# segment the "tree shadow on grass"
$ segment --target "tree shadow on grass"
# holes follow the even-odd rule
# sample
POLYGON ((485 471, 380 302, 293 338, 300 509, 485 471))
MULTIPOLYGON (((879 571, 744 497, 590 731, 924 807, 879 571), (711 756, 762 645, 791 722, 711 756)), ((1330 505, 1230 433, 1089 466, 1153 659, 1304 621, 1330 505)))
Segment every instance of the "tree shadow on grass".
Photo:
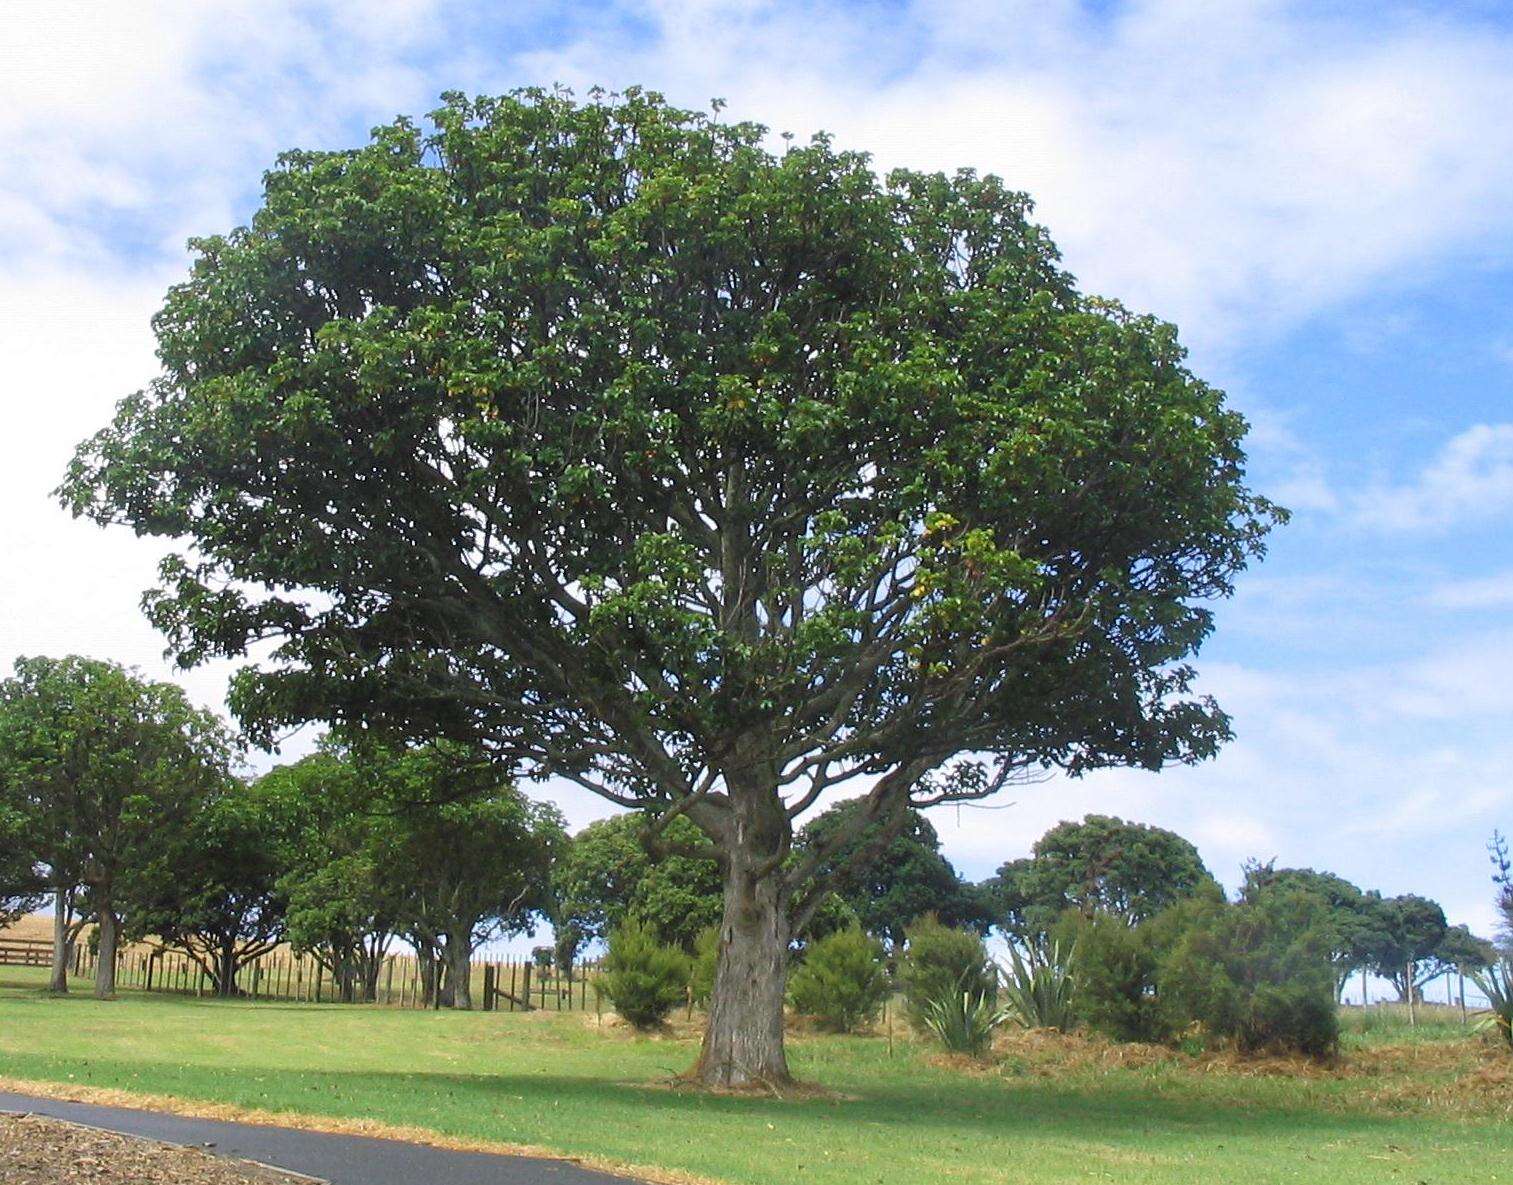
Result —
POLYGON ((224 1066, 94 1058, 0 1055, 0 1074, 57 1081, 67 1069, 69 1084, 98 1086, 255 1108, 424 1127, 449 1135, 512 1142, 556 1142, 545 1133, 552 1125, 529 1121, 532 1109, 592 1115, 597 1126, 633 1131, 660 1124, 705 1127, 728 1137, 734 1127, 754 1132, 868 1125, 884 1139, 929 1139, 945 1135, 969 1139, 1042 1138, 1142 1144, 1155 1132, 1199 1140, 1267 1136, 1285 1129, 1291 1136, 1313 1139, 1388 1132, 1423 1121, 1421 1117, 1381 1115, 1265 1100, 1185 1098, 1144 1091, 1135 1083, 1096 1090, 1043 1079, 962 1079, 958 1082, 875 1082, 850 1097, 794 1100, 700 1094, 662 1089, 656 1083, 550 1073, 465 1073, 425 1069, 422 1061, 413 1072, 348 1069, 303 1070, 264 1066, 224 1066))

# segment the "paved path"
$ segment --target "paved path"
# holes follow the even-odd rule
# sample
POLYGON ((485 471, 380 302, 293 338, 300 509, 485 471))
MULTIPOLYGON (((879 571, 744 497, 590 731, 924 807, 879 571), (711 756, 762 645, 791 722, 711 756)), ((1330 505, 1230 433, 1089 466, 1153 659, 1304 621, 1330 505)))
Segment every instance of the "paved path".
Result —
POLYGON ((565 1161, 449 1150, 399 1141, 194 1118, 148 1111, 55 1100, 0 1092, 0 1110, 28 1112, 181 1145, 206 1146, 212 1151, 322 1178, 336 1185, 630 1185, 627 1179, 591 1171, 565 1161))

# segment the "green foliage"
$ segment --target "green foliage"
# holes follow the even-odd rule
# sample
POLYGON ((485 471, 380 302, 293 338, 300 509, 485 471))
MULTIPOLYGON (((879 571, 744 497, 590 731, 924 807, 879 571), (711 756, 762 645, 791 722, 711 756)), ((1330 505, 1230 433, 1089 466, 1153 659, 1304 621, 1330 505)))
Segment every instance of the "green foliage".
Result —
POLYGON ((1368 964, 1373 972, 1391 982, 1403 1001, 1425 981, 1442 973, 1445 968, 1437 963, 1435 956, 1449 929, 1443 910, 1438 903, 1416 894, 1406 894, 1390 898, 1369 894, 1367 905, 1373 924, 1372 939, 1369 946, 1368 964), (1410 980, 1409 964, 1414 971, 1410 980))
MULTIPOLYGON (((130 904, 129 880, 134 876, 174 875, 174 864, 185 854, 180 839, 207 800, 228 790, 233 742, 215 715, 192 707, 179 686, 147 680, 115 664, 70 655, 64 658, 19 658, 13 677, 0 682, 0 820, 28 837, 23 860, 45 867, 48 887, 79 896, 111 935, 130 904)), ((114 962, 101 959, 96 991, 105 995, 113 989, 114 962)))
POLYGON ((1472 973, 1471 977, 1480 991, 1487 997, 1491 1009, 1485 1024, 1499 1032, 1513 1051, 1513 958, 1505 956, 1496 963, 1479 972, 1472 973))
POLYGON ((610 933, 607 952, 599 979, 605 994, 622 1017, 639 1029, 649 1029, 661 1024, 672 1010, 685 1001, 690 979, 690 957, 678 947, 661 943, 652 927, 631 918, 623 922, 610 933))
POLYGON ((707 1004, 712 995, 714 982, 717 971, 720 949, 720 932, 718 926, 708 926, 699 933, 695 940, 690 982, 690 990, 694 1003, 701 1005, 707 1004))
POLYGON ((1208 1035, 1233 1042, 1242 1052, 1279 1051, 1326 1058, 1337 1049, 1339 1034, 1327 909, 1313 893, 1290 889, 1274 889, 1240 904, 1201 902, 1174 909, 1175 937, 1160 959, 1157 986, 1160 1006, 1175 1029, 1199 1023, 1208 1035))
POLYGON ((1014 945, 1009 946, 1009 963, 1002 973, 1002 989, 1005 1013, 1025 1028, 1055 1029, 1064 1032, 1072 1030, 1077 1020, 1075 1004, 1075 947, 1064 947, 1056 940, 1028 945, 1024 954, 1014 945))
POLYGON ((633 918, 652 926, 664 939, 691 951, 701 930, 719 922, 723 904, 721 876, 707 840, 692 822, 680 816, 668 827, 659 842, 670 850, 654 853, 642 842, 643 820, 635 815, 621 815, 591 823, 573 837, 553 869, 554 923, 559 929, 570 928, 580 941, 602 939, 626 918, 633 918), (696 854, 702 849, 711 851, 708 857, 696 854))
MULTIPOLYGON (((815 874, 830 879, 831 888, 850 908, 862 927, 896 948, 903 944, 906 927, 925 914, 933 914, 949 925, 987 928, 981 900, 940 852, 940 840, 933 826, 920 811, 910 809, 902 812, 891 826, 878 821, 861 827, 853 838, 831 845, 815 874)), ((855 826, 864 803, 851 798, 821 813, 803 828, 796 845, 800 854, 813 846, 830 844, 843 828, 855 826)))
POLYGON ((1364 892, 1350 882, 1332 873, 1309 869, 1277 868, 1271 863, 1252 862, 1246 865, 1241 901, 1255 900, 1260 894, 1275 890, 1303 891, 1314 895, 1324 906, 1329 934, 1337 996, 1350 974, 1371 964, 1387 942, 1378 894, 1364 892))
POLYGON ((161 858, 129 868, 123 880, 128 936, 139 940, 150 936, 183 951, 202 965, 219 995, 233 995, 237 990, 237 973, 244 964, 274 949, 285 938, 286 886, 281 880, 295 864, 316 806, 295 793, 291 780, 271 773, 251 783, 233 778, 196 807, 186 826, 167 835, 161 858))
POLYGON ((996 994, 997 975, 978 934, 948 926, 928 914, 906 930, 906 945, 899 963, 898 977, 910 1019, 919 1027, 928 1027, 930 1002, 948 1000, 958 993, 965 992, 993 1000, 996 994))
POLYGON ((1159 958, 1158 931, 1166 929, 1149 922, 1133 927, 1122 919, 1101 912, 1088 917, 1077 911, 1068 911, 1054 928, 1056 940, 1063 948, 1077 950, 1077 972, 1073 1006, 1078 1019, 1089 1027, 1119 1040, 1151 1042, 1164 1041, 1170 1036, 1170 1025, 1155 996, 1159 958))
POLYGON ((1010 935, 1027 938, 1045 936, 1069 907, 1089 915, 1102 912, 1134 925, 1187 898, 1216 891, 1217 886, 1192 843, 1171 831, 1107 816, 1089 815, 1079 822, 1060 822, 1035 843, 1032 856, 1004 864, 986 888, 996 923, 1010 935))
POLYGON ((918 1001, 919 1014, 924 1030, 937 1038, 948 1051, 980 1057, 989 1052, 994 1033, 1011 1018, 1010 1011, 997 1005, 991 996, 968 990, 939 989, 937 994, 927 994, 918 1001))
POLYGON ((834 1032, 851 1032, 871 1020, 877 1013, 891 990, 882 944, 857 926, 821 937, 808 944, 802 961, 790 977, 789 992, 791 1002, 798 1012, 816 1019, 822 1027, 834 1032))

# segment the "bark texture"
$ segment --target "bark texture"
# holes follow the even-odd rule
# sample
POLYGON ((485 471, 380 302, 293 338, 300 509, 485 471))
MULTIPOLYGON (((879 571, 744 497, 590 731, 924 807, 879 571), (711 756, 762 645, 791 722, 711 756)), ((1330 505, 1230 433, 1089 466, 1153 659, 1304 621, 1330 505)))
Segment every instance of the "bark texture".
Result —
POLYGON ((68 994, 67 976, 71 951, 68 922, 68 904, 65 890, 59 889, 55 891, 54 905, 53 938, 49 991, 58 994, 68 994))
POLYGON ((98 911, 98 935, 99 945, 96 972, 95 997, 104 1000, 115 999, 116 961, 120 923, 108 901, 101 901, 98 911))
POLYGON ((451 1006, 456 1009, 469 1010, 473 1007, 471 993, 471 935, 464 932, 453 932, 448 938, 447 953, 452 994, 451 1006))
POLYGON ((706 1031, 694 1077, 704 1085, 720 1089, 781 1085, 791 1082, 784 1045, 784 1010, 789 934, 786 897, 778 865, 787 843, 787 820, 774 786, 768 793, 743 787, 732 797, 735 843, 728 845, 719 954, 706 1031))

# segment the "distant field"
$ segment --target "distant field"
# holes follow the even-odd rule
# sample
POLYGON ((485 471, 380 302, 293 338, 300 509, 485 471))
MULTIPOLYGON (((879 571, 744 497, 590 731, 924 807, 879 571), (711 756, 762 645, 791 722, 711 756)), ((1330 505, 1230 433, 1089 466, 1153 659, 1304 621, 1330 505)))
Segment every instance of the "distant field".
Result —
POLYGON ((650 1165, 702 1179, 754 1185, 917 1185, 934 1182, 998 1185, 1116 1180, 1135 1183, 1244 1182, 1513 1182, 1513 1060, 1490 1041, 1468 1036, 1447 1016, 1406 1034, 1382 1029, 1350 1034, 1348 1058, 1337 1068, 1193 1058, 1168 1051, 1024 1034, 1007 1042, 991 1068, 955 1063, 903 1038, 890 1055, 885 1037, 795 1037, 794 1071, 830 1093, 800 1100, 715 1098, 668 1090, 666 1079, 691 1064, 697 1045, 692 1033, 657 1039, 634 1037, 615 1026, 597 1027, 592 1014, 435 1013, 343 1006, 208 1000, 129 993, 116 1003, 43 997, 39 971, 0 971, 0 1076, 79 1087, 106 1088, 348 1123, 367 1121, 421 1129, 451 1139, 535 1146, 621 1165, 650 1165))

